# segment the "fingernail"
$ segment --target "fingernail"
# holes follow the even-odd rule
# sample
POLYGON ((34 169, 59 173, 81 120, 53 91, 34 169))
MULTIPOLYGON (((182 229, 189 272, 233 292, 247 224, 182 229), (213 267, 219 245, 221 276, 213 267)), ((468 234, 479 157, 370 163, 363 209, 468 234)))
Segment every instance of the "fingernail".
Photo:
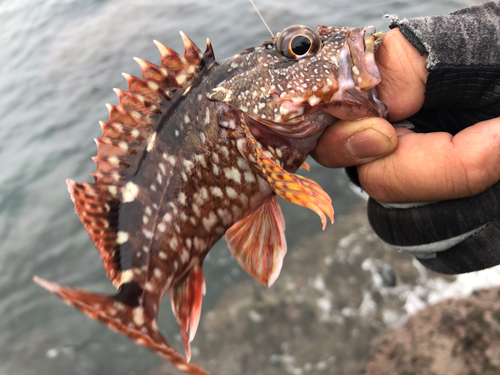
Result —
POLYGON ((365 129, 351 136, 346 142, 345 146, 348 152, 354 157, 358 159, 363 159, 383 156, 389 153, 393 147, 391 139, 385 135, 373 129, 365 129))

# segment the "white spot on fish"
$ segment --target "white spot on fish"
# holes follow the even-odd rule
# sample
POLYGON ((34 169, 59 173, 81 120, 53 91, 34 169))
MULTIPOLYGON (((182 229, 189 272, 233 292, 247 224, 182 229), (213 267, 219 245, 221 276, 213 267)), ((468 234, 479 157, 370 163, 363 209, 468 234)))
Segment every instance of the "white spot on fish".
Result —
POLYGON ((207 201, 208 201, 209 198, 207 189, 204 187, 202 187, 200 191, 204 200, 207 201))
POLYGON ((167 174, 166 173, 166 169, 164 164, 160 163, 159 162, 159 167, 163 175, 167 174))
POLYGON ((129 237, 129 233, 121 231, 117 232, 116 243, 120 245, 128 241, 129 237))
POLYGON ((128 283, 129 282, 133 280, 134 274, 132 268, 121 273, 121 277, 120 284, 128 283))
POLYGON ((205 157, 202 155, 195 155, 195 159, 202 167, 206 169, 207 167, 206 160, 205 162, 205 157))
POLYGON ((238 169, 234 167, 230 167, 232 168, 225 168, 224 171, 226 178, 234 181, 239 184, 241 184, 241 175, 238 169))
POLYGON ((134 309, 133 310, 133 320, 135 325, 138 326, 142 326, 144 323, 144 312, 143 307, 138 307, 134 309))
POLYGON ((226 192, 229 198, 232 199, 236 199, 238 195, 237 194, 237 193, 232 187, 228 186, 226 188, 226 192))
POLYGON ((204 201, 200 192, 198 192, 193 195, 193 196, 196 203, 201 206, 202 205, 204 204, 204 201))
POLYGON ((240 157, 237 161, 237 164, 240 169, 245 170, 249 169, 249 167, 248 162, 244 159, 240 157))
POLYGON ((360 73, 359 69, 355 66, 352 67, 352 71, 355 75, 359 75, 360 73))
POLYGON ((160 223, 159 223, 157 227, 160 232, 165 232, 166 228, 166 225, 162 222, 160 223))
POLYGON ((210 115, 208 107, 206 109, 205 118, 204 120, 205 124, 209 124, 210 122, 210 115))
POLYGON ((193 211, 197 217, 201 217, 200 216, 201 213, 199 208, 198 205, 194 204, 192 204, 192 207, 191 207, 193 211))
POLYGON ((218 209, 217 212, 220 218, 221 218, 224 225, 230 225, 232 221, 232 216, 230 212, 228 210, 224 209, 218 209))
POLYGON ((154 277, 159 278, 161 278, 162 274, 162 272, 159 268, 155 268, 153 272, 154 277))
POLYGON ((229 158, 229 151, 226 146, 222 146, 221 145, 220 150, 224 156, 225 158, 229 158))
POLYGON ((190 238, 186 238, 185 241, 186 245, 188 249, 191 249, 192 245, 192 242, 190 238))
POLYGON ((142 231, 145 237, 149 239, 151 239, 153 236, 153 232, 145 229, 142 230, 144 231, 142 231))
POLYGON ((189 252, 185 249, 183 249, 181 253, 181 260, 183 264, 187 263, 190 257, 189 256, 189 252))
POLYGON ((313 95, 313 96, 310 97, 308 101, 311 106, 315 106, 316 105, 320 102, 320 98, 317 97, 313 95))
POLYGON ((210 231, 212 228, 217 222, 217 216, 213 213, 215 212, 210 212, 208 218, 203 218, 203 224, 207 232, 211 232, 210 231))
POLYGON ((176 77, 176 81, 179 85, 183 85, 187 80, 187 75, 183 74, 181 74, 176 77))
POLYGON ((191 89, 191 86, 188 86, 186 90, 184 91, 182 95, 185 96, 188 94, 191 89))
POLYGON ((194 248, 199 251, 203 250, 205 246, 205 242, 200 238, 198 237, 194 237, 193 244, 194 244, 194 248))
POLYGON ((189 160, 185 159, 184 158, 182 162, 184 166, 189 172, 193 167, 194 165, 194 163, 189 160))
POLYGON ((180 192, 179 195, 178 199, 181 204, 184 205, 186 202, 186 196, 184 192, 180 192))
POLYGON ((159 258, 163 260, 167 259, 167 256, 165 252, 161 251, 158 254, 159 258))
POLYGON ((187 125, 188 122, 189 124, 191 120, 190 119, 188 115, 185 115, 184 117, 184 121, 187 125))
POLYGON ((177 237, 172 237, 169 242, 169 245, 172 250, 176 250, 178 245, 178 242, 177 237))
POLYGON ((109 187, 108 185, 108 189, 111 195, 116 196, 117 194, 117 187, 115 186, 110 185, 109 187))
POLYGON ((110 157, 108 160, 108 162, 112 164, 117 165, 119 164, 119 159, 116 157, 110 157))
POLYGON ((214 196, 219 198, 223 198, 223 194, 221 189, 218 187, 211 187, 211 192, 213 196, 214 194, 214 196))
POLYGON ((175 157, 171 155, 168 155, 164 153, 163 155, 164 159, 166 159, 171 165, 175 165, 175 161, 176 161, 175 157))
POLYGON ((157 137, 157 133, 155 131, 151 137, 147 147, 147 151, 149 152, 153 149, 155 142, 155 141, 157 137))

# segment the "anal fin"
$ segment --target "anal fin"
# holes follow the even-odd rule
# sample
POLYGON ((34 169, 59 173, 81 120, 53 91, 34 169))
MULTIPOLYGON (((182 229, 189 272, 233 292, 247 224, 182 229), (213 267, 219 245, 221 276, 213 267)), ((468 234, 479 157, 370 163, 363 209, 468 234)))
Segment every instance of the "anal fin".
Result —
POLYGON ((201 264, 195 264, 190 270, 170 291, 171 302, 173 312, 177 319, 184 346, 187 361, 189 362, 191 356, 190 343, 193 340, 197 330, 201 314, 202 298, 206 291, 205 281, 201 264))
POLYGON ((333 217, 334 211, 331 203, 331 199, 328 195, 317 183, 312 180, 302 176, 288 172, 281 167, 265 154, 246 125, 242 124, 250 149, 264 175, 276 194, 288 201, 311 209, 319 215, 322 221, 323 229, 326 227, 326 215, 333 222, 333 217))
POLYGON ((287 248, 286 239, 284 234, 285 226, 284 218, 276 196, 274 194, 268 201, 253 213, 234 224, 226 233, 226 240, 231 252, 238 262, 249 274, 253 276, 259 281, 270 286, 274 283, 279 275, 287 248))

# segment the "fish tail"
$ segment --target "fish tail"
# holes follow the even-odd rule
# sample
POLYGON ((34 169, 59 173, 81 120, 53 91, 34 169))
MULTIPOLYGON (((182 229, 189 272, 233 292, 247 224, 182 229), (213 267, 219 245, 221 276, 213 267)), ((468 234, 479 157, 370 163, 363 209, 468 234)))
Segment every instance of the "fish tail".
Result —
POLYGON ((176 368, 188 374, 195 375, 209 375, 204 370, 187 362, 184 357, 175 350, 163 336, 157 327, 157 315, 153 306, 142 303, 142 290, 138 284, 134 282, 123 284, 119 289, 116 295, 99 294, 63 286, 53 282, 35 276, 34 281, 63 300, 67 304, 76 308, 92 319, 100 321, 110 328, 128 337, 135 342, 148 347, 156 353, 172 362, 176 368))

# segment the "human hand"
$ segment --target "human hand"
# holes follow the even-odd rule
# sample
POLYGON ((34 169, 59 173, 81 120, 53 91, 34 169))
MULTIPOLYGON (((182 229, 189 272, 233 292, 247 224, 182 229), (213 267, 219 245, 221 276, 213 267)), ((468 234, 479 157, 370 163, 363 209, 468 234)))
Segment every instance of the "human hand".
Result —
MULTIPOLYGON (((485 121, 465 129, 454 136, 443 132, 421 134, 415 133, 405 128, 393 128, 390 123, 380 118, 371 118, 358 121, 340 121, 326 130, 320 139, 313 156, 320 164, 334 168, 357 165, 360 183, 366 192, 374 199, 384 202, 432 201, 460 198, 478 194, 497 182, 500 177, 500 119, 485 121)), ((424 101, 425 84, 427 76, 426 66, 426 56, 422 56, 395 28, 385 35, 377 51, 376 57, 382 80, 377 88, 378 98, 388 106, 390 122, 402 120, 414 114, 420 110, 424 101)))

